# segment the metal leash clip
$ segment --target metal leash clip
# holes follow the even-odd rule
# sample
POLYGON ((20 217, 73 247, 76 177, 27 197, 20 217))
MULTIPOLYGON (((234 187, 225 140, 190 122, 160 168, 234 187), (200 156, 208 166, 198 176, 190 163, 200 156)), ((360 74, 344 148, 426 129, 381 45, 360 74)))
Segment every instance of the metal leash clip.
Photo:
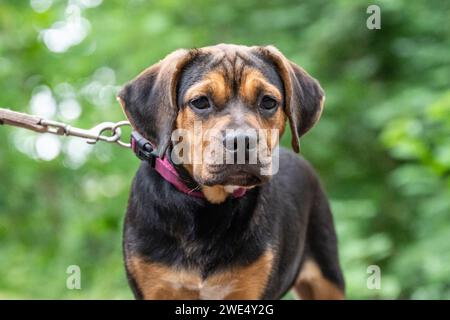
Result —
POLYGON ((38 124, 46 128, 46 132, 58 135, 67 136, 72 136, 87 139, 87 143, 94 144, 100 141, 115 143, 126 148, 130 148, 131 144, 121 140, 122 132, 121 127, 130 125, 129 121, 109 122, 104 122, 97 125, 90 129, 83 129, 71 126, 67 124, 50 120, 42 119, 38 124), (107 131, 111 132, 111 135, 104 135, 107 131))

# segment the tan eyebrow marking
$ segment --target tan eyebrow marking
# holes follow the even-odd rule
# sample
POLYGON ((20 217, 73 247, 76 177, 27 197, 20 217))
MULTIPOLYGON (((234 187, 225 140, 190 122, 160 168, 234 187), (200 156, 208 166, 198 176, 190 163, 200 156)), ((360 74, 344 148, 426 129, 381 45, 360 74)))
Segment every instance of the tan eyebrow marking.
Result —
POLYGON ((245 71, 242 77, 240 92, 241 96, 247 101, 251 103, 254 103, 258 97, 260 90, 267 94, 271 95, 275 98, 281 103, 282 99, 282 95, 278 88, 267 81, 266 77, 259 71, 254 69, 250 69, 245 71))
POLYGON ((218 71, 213 71, 206 75, 203 80, 195 84, 186 91, 185 97, 186 101, 189 101, 196 97, 204 95, 211 95, 215 102, 219 104, 224 104, 230 98, 231 94, 231 87, 226 81, 224 76, 222 72, 218 71))

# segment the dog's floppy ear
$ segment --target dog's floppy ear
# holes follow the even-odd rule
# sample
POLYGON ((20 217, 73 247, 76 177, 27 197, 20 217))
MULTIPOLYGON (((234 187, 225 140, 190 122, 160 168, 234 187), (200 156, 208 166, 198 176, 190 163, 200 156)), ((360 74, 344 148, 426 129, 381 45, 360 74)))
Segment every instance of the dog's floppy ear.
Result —
POLYGON ((133 80, 124 86, 118 94, 117 98, 133 128, 153 144, 157 148, 159 156, 162 157, 170 143, 171 135, 178 112, 177 102, 176 104, 177 85, 182 69, 187 63, 193 59, 195 51, 181 49, 169 54, 166 58, 146 69, 133 80))
POLYGON ((273 46, 259 47, 260 53, 274 64, 283 81, 285 93, 285 112, 288 117, 292 133, 292 146, 295 152, 299 152, 299 138, 309 130, 317 122, 321 115, 325 98, 323 90, 317 80, 313 78, 304 70, 292 62, 285 58, 283 54, 273 46))

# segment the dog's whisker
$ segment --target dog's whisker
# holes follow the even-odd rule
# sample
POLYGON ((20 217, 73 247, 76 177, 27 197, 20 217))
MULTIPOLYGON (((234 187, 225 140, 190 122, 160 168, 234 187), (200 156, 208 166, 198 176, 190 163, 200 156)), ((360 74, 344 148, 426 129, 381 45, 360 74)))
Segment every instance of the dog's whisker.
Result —
POLYGON ((196 191, 200 191, 200 187, 198 184, 197 186, 189 191, 189 193, 191 193, 196 191))

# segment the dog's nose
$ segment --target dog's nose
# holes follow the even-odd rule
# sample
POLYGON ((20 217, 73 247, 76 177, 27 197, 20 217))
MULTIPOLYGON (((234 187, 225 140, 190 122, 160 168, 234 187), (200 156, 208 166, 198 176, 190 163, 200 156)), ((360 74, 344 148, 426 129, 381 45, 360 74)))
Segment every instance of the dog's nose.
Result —
POLYGON ((256 132, 251 131, 249 132, 239 132, 227 133, 223 141, 225 149, 229 152, 232 152, 246 157, 247 159, 249 152, 255 149, 257 145, 257 136, 256 132))

